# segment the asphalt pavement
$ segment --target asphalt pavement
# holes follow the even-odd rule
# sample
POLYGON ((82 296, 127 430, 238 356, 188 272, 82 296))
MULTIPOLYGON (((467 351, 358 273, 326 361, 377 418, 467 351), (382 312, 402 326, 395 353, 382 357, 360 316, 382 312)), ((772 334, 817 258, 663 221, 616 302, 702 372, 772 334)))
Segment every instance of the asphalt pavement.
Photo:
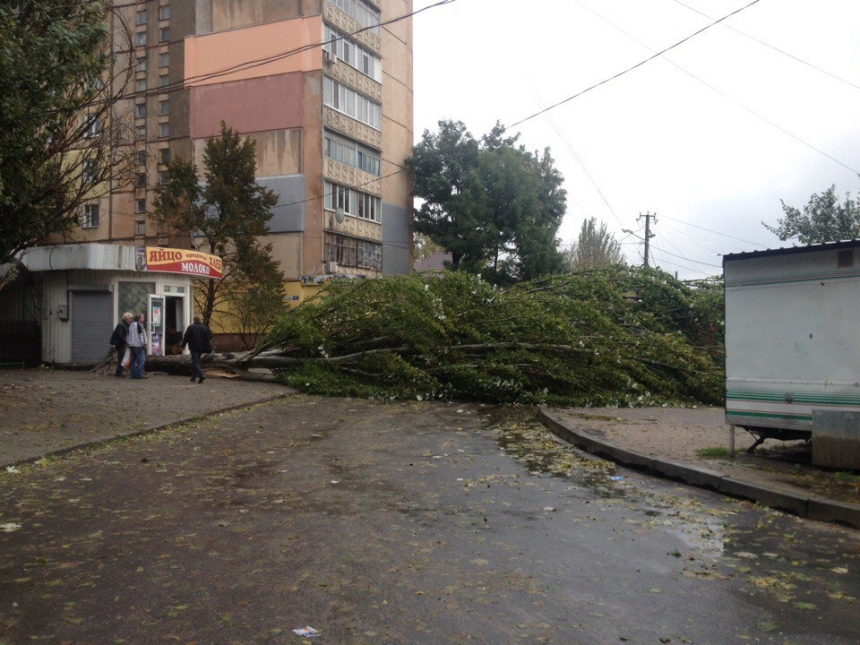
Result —
POLYGON ((0 470, 0 642, 9 645, 38 642, 90 645, 110 643, 401 645, 540 643, 555 645, 663 644, 855 645, 860 639, 855 605, 860 594, 860 532, 812 521, 624 468, 578 452, 546 432, 530 409, 411 401, 390 403, 300 395, 268 386, 250 391, 239 382, 211 377, 201 386, 177 376, 134 381, 95 376, 39 374, 0 392, 4 433, 12 416, 25 422, 17 431, 41 437, 30 461, 0 470), (50 418, 87 445, 52 459, 45 427, 32 416, 50 418), (314 628, 320 635, 309 640, 303 629, 314 628), (131 431, 138 436, 104 441, 131 431), (178 423, 166 423, 171 407, 178 423), (151 403, 123 404, 130 397, 151 403))
MULTIPOLYGON (((0 370, 0 468, 36 461, 120 438, 145 434, 201 418, 293 395, 294 391, 278 384, 246 381, 210 370, 208 379, 200 385, 185 377, 153 372, 142 381, 114 377, 108 369, 94 372, 38 368, 0 370)), ((542 408, 536 412, 542 423, 564 441, 598 456, 652 475, 667 478, 813 519, 860 528, 860 499, 853 498, 858 488, 838 485, 833 474, 811 466, 808 461, 792 462, 745 458, 741 447, 737 459, 700 459, 696 451, 715 442, 705 431, 714 425, 714 412, 652 408, 636 410, 577 410, 542 408), (644 417, 652 421, 645 443, 636 429, 644 417), (681 436, 687 442, 680 451, 681 436), (678 412, 688 415, 679 420, 678 412), (821 484, 811 488, 810 482, 821 484)))

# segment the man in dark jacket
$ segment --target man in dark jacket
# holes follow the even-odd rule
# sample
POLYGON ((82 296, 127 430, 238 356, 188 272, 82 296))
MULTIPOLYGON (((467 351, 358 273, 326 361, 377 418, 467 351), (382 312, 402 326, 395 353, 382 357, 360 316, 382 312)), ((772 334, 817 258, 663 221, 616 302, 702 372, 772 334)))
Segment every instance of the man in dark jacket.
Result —
POLYGON ((115 349, 117 354, 117 363, 115 376, 120 377, 124 376, 124 369, 122 363, 127 346, 127 341, 129 329, 133 316, 130 312, 126 312, 123 316, 121 321, 116 326, 111 336, 110 343, 115 349))
POLYGON ((198 379, 200 384, 204 381, 205 376, 200 364, 201 355, 212 351, 211 342, 212 334, 208 327, 203 324, 199 315, 195 315, 193 324, 189 326, 186 330, 182 340, 182 344, 183 348, 188 347, 191 353, 193 374, 191 378, 191 383, 198 379))

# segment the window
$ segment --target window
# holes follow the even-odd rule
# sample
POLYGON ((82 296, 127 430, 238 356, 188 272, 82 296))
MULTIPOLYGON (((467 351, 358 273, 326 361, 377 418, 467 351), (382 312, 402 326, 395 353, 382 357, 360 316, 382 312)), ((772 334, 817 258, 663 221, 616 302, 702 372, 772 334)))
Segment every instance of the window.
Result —
POLYGON ((87 118, 87 122, 85 124, 85 137, 90 138, 97 136, 101 130, 101 120, 97 115, 92 115, 87 118))
POLYGON ((169 181, 169 174, 166 172, 160 172, 159 175, 159 183, 162 184, 167 184, 169 181))
POLYGON ((139 188, 145 188, 147 185, 147 173, 137 173, 136 175, 135 186, 139 188))
POLYGON ((351 89, 327 77, 324 80, 324 104, 337 110, 377 130, 381 130, 381 106, 351 89))
POLYGON ((160 123, 159 126, 159 137, 170 137, 170 128, 169 123, 160 123))
POLYGON ((159 59, 159 66, 163 68, 168 67, 170 63, 170 59, 169 52, 165 52, 160 54, 159 59))
POLYGON ((137 165, 146 165, 148 161, 148 154, 146 150, 138 150, 136 153, 136 161, 137 165))
POLYGON ((145 78, 141 79, 136 80, 136 90, 138 93, 142 93, 146 91, 147 89, 147 82, 145 78))
POLYGON ((325 24, 325 42, 322 48, 331 56, 335 56, 342 61, 378 82, 382 81, 381 66, 381 59, 371 51, 367 50, 360 45, 349 40, 345 34, 325 24))
POLYGON ((347 266, 365 268, 378 271, 382 270, 382 245, 378 243, 327 232, 325 238, 324 260, 336 262, 340 265, 347 266))
POLYGON ((146 199, 142 198, 136 200, 135 212, 140 213, 146 213, 146 199))
POLYGON ((137 13, 136 24, 139 25, 143 25, 147 24, 147 12, 145 11, 140 11, 137 13))
POLYGON ((146 236, 146 220, 136 220, 134 226, 134 236, 146 236))
POLYGON ((165 75, 159 77, 160 81, 160 87, 165 88, 163 87, 167 87, 170 83, 169 78, 169 76, 165 74, 165 75))
POLYGON ((380 153, 355 141, 350 140, 330 132, 326 131, 324 137, 324 151, 326 156, 337 161, 359 169, 370 174, 377 176, 381 176, 381 164, 380 153))
POLYGON ((333 4, 352 17, 363 27, 367 28, 372 33, 379 35, 379 29, 380 15, 378 10, 362 0, 332 0, 333 4))
POLYGON ((137 117, 141 118, 147 116, 147 107, 145 103, 141 104, 136 104, 136 109, 137 117))
POLYGON ((160 29, 160 42, 168 42, 169 40, 169 27, 165 27, 160 29))
POLYGON ((82 225, 83 228, 97 228, 99 225, 99 204, 87 204, 83 206, 82 225))
POLYGON ((170 111, 170 107, 169 100, 159 101, 159 115, 169 115, 170 111))
POLYGON ((141 125, 143 126, 137 126, 135 129, 136 138, 139 140, 145 139, 146 137, 146 129, 145 125, 141 125))
POLYGON ((381 222, 381 199, 374 195, 326 181, 325 186, 325 208, 332 210, 342 209, 345 214, 376 222, 381 222))
POLYGON ((168 20, 170 17, 170 6, 166 5, 159 8, 159 20, 168 20))
POLYGON ((147 69, 147 59, 144 57, 142 57, 137 59, 137 71, 140 72, 145 72, 147 69))
POLYGON ((84 160, 82 167, 82 173, 84 181, 92 183, 98 179, 98 163, 94 160, 84 160))
POLYGON ((143 32, 138 32, 136 35, 136 42, 137 46, 142 46, 140 47, 146 46, 147 42, 147 35, 145 31, 143 32))
POLYGON ((167 147, 159 150, 160 156, 160 160, 162 164, 169 164, 171 159, 170 155, 170 151, 167 147))

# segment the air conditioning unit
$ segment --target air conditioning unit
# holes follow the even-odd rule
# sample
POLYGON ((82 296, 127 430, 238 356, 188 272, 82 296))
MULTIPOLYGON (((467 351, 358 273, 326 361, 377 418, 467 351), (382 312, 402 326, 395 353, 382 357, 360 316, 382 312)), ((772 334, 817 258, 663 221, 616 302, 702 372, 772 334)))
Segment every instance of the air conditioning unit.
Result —
POLYGON ((333 274, 337 273, 339 268, 337 262, 326 262, 324 265, 324 270, 326 274, 333 274))
POLYGON ((337 56, 333 53, 324 49, 323 51, 324 62, 330 65, 332 65, 338 61, 337 56))

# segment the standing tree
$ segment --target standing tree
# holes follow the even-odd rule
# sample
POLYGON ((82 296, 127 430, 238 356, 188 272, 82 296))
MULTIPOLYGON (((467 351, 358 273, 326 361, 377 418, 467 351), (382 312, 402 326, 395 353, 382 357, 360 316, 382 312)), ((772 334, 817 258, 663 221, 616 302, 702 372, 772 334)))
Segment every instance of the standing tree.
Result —
MULTIPOLYGON (((114 59, 105 3, 82 0, 43 0, 39 2, 6 2, 0 5, 0 264, 12 261, 16 255, 52 234, 64 234, 79 225, 82 204, 108 194, 111 180, 115 187, 127 179, 125 174, 130 128, 113 113, 131 77, 132 66, 114 59)), ((116 43, 113 49, 130 51, 130 32, 126 28, 127 43, 116 43)))
POLYGON ((778 226, 772 226, 762 222, 765 227, 784 241, 796 236, 801 243, 808 244, 854 239, 860 235, 860 204, 850 197, 850 193, 846 193, 845 201, 840 204, 835 192, 835 184, 821 194, 813 194, 802 212, 796 208, 781 202, 785 217, 778 220, 778 226))
POLYGON ((583 222, 577 241, 565 255, 567 267, 570 272, 586 269, 603 269, 615 265, 622 265, 626 264, 620 244, 608 230, 606 225, 603 221, 597 228, 596 218, 592 217, 583 222))
POLYGON ((259 318, 274 318, 280 311, 276 304, 283 306, 283 275, 271 255, 271 245, 263 245, 257 238, 267 233, 267 224, 272 216, 270 209, 277 204, 278 198, 274 192, 259 185, 255 182, 256 160, 255 143, 248 139, 242 141, 240 135, 222 122, 220 136, 208 140, 203 153, 204 174, 202 182, 198 182, 198 168, 193 162, 175 159, 168 165, 166 182, 156 188, 154 215, 158 222, 178 233, 201 238, 208 252, 221 257, 224 263, 223 280, 209 279, 203 289, 197 291, 197 307, 207 325, 216 311, 227 316, 243 316, 260 327, 254 332, 262 332, 270 323, 259 318), (250 290, 260 298, 252 311, 246 309, 250 290))
POLYGON ((504 138, 504 128, 498 124, 480 142, 476 141, 461 122, 441 121, 438 135, 426 131, 407 163, 414 171, 414 194, 425 201, 416 213, 415 230, 451 252, 453 268, 480 274, 495 284, 509 284, 518 280, 527 280, 560 271, 564 265, 556 236, 566 208, 566 192, 561 187, 563 178, 555 168, 548 150, 542 155, 532 154, 516 143, 518 136, 504 138))
POLYGON ((415 260, 422 260, 436 253, 444 253, 445 249, 440 245, 432 240, 428 236, 416 233, 413 238, 413 245, 414 249, 413 256, 415 260))

